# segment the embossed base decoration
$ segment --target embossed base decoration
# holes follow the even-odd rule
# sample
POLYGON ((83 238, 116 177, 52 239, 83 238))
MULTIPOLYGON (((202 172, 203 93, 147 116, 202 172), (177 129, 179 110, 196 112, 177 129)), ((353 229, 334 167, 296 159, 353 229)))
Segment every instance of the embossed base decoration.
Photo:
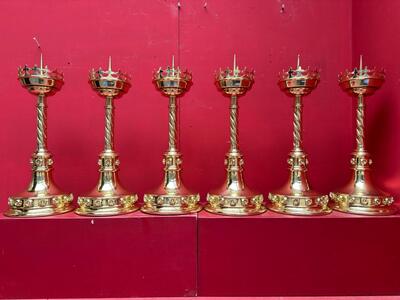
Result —
POLYGON ((10 197, 8 201, 9 209, 3 214, 9 217, 39 217, 55 215, 65 213, 73 210, 74 208, 72 204, 73 197, 72 194, 51 195, 41 196, 35 196, 32 192, 32 196, 10 197))
POLYGON ((278 194, 270 193, 268 197, 270 201, 267 205, 267 208, 275 212, 286 214, 297 215, 323 215, 331 213, 331 209, 328 205, 329 201, 328 195, 320 195, 309 191, 300 195, 286 194, 278 194))
POLYGON ((205 210, 212 213, 224 215, 239 216, 244 216, 262 214, 267 210, 263 204, 263 195, 245 196, 238 196, 222 195, 208 194, 207 197, 208 203, 205 207, 205 210))
POLYGON ((79 197, 78 200, 79 208, 75 210, 75 214, 86 216, 110 216, 130 213, 135 211, 139 209, 139 207, 136 203, 137 199, 137 195, 125 195, 123 196, 114 196, 106 197, 108 196, 90 197, 91 196, 83 197, 79 197))
POLYGON ((203 209, 199 203, 200 197, 198 194, 188 195, 166 195, 146 194, 144 197, 144 204, 140 211, 151 214, 170 215, 177 215, 195 213, 203 209))
POLYGON ((398 211, 398 207, 393 204, 394 200, 392 196, 386 195, 381 195, 369 196, 353 194, 337 193, 330 193, 330 198, 334 201, 332 204, 332 208, 339 211, 347 213, 366 215, 390 215, 394 214, 398 211))

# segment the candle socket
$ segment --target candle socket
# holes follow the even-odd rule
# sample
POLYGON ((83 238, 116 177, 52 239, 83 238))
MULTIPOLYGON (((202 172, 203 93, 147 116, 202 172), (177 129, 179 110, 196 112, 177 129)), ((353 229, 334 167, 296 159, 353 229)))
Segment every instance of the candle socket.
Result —
POLYGON ((169 146, 167 151, 164 155, 163 163, 164 165, 164 182, 155 192, 144 194, 144 204, 141 209, 144 213, 164 215, 172 215, 187 214, 197 212, 202 208, 199 203, 200 198, 199 194, 191 192, 183 185, 180 174, 182 161, 181 156, 177 144, 177 97, 183 94, 189 87, 191 83, 191 74, 186 71, 181 71, 179 67, 175 68, 173 64, 172 67, 168 67, 164 70, 160 68, 154 75, 153 80, 159 90, 169 98, 169 146))
POLYGON ((125 214, 130 213, 139 209, 137 202, 137 195, 127 192, 121 185, 118 178, 118 170, 120 162, 117 154, 114 150, 114 99, 123 95, 130 88, 129 77, 120 71, 116 72, 112 71, 111 66, 111 59, 108 71, 98 70, 92 70, 89 74, 89 80, 94 90, 98 92, 101 96, 105 97, 105 143, 103 152, 99 156, 98 164, 99 166, 99 181, 96 187, 87 195, 78 197, 78 207, 75 211, 78 215, 91 216, 108 216, 125 214))
POLYGON ((356 68, 352 71, 346 71, 339 75, 339 84, 343 90, 347 92, 351 95, 357 97, 356 128, 356 148, 350 161, 353 172, 352 177, 347 185, 335 192, 330 193, 330 196, 333 201, 332 208, 339 211, 356 214, 367 215, 388 215, 396 213, 398 209, 394 202, 393 197, 387 193, 382 191, 373 184, 371 177, 371 170, 372 160, 370 155, 365 148, 365 127, 364 123, 365 115, 365 97, 371 95, 382 86, 385 76, 383 70, 369 69, 367 67, 359 69, 356 68))
POLYGON ((234 59, 234 69, 221 70, 217 73, 216 80, 217 84, 223 92, 230 97, 230 149, 226 155, 225 164, 227 173, 225 185, 215 191, 208 193, 207 197, 208 203, 204 209, 212 213, 226 215, 254 215, 262 213, 266 210, 263 204, 263 195, 253 192, 245 185, 243 177, 243 167, 244 161, 239 149, 238 138, 238 96, 243 94, 250 89, 254 79, 254 72, 244 69, 240 70, 236 65, 236 59, 234 59))
POLYGON ((35 217, 55 215, 67 212, 73 209, 72 203, 73 195, 61 191, 55 184, 52 177, 53 163, 53 159, 51 154, 47 149, 47 96, 55 94, 61 87, 63 83, 63 77, 61 73, 49 70, 47 66, 43 68, 35 65, 32 69, 27 66, 18 69, 18 78, 20 82, 29 92, 37 97, 37 148, 31 159, 32 171, 32 179, 27 191, 15 196, 10 196, 8 201, 9 207, 4 214, 10 217, 35 217))
POLYGON ((332 212, 328 205, 329 199, 328 195, 323 195, 311 189, 308 182, 307 175, 307 169, 308 161, 307 156, 302 147, 302 97, 312 92, 319 82, 319 73, 310 69, 304 70, 298 65, 296 70, 289 69, 286 73, 285 70, 280 76, 278 84, 282 91, 294 98, 293 144, 293 148, 290 153, 287 161, 289 165, 290 174, 288 182, 280 189, 269 194, 270 202, 266 205, 269 209, 279 213, 298 215, 322 215, 332 212))

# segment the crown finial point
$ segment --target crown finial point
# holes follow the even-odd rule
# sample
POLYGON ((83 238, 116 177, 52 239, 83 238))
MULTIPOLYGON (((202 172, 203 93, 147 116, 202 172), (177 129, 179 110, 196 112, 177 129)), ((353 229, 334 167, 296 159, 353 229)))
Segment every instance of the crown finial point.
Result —
POLYGON ((236 71, 237 66, 236 65, 236 54, 234 54, 233 63, 233 71, 236 71))
POLYGON ((174 71, 174 54, 172 57, 172 68, 174 71))
POLYGON ((359 69, 362 70, 363 59, 363 55, 360 55, 360 60, 359 69))

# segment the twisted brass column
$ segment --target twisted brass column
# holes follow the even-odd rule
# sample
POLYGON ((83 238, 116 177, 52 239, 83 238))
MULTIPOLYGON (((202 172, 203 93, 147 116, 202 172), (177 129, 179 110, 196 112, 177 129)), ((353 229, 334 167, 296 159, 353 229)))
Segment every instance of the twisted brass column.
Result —
POLYGON ((113 134, 114 128, 114 110, 113 97, 109 96, 106 97, 105 114, 105 146, 104 150, 107 151, 113 151, 114 145, 114 132, 113 134))
POLYGON ((63 193, 54 183, 52 178, 53 160, 51 153, 47 150, 47 100, 46 95, 50 95, 55 93, 60 89, 63 82, 63 78, 62 74, 55 71, 51 71, 47 67, 43 67, 42 56, 40 68, 35 65, 32 69, 26 66, 18 69, 18 76, 21 83, 29 92, 37 96, 37 103, 36 107, 37 113, 37 119, 36 150, 31 159, 32 171, 32 178, 27 191, 15 196, 9 197, 9 208, 5 213, 6 216, 17 217, 34 217, 54 215, 67 212, 73 209, 72 202, 73 198, 72 194, 63 193))

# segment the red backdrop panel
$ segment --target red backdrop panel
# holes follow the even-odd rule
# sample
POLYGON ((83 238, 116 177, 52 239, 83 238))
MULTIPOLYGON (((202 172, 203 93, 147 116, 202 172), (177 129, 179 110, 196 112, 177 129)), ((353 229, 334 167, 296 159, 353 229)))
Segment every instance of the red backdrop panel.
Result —
MULTIPOLYGON (((167 101, 155 88, 151 81, 152 70, 169 63, 171 55, 175 53, 178 62, 192 70, 194 83, 190 90, 180 101, 180 143, 184 161, 184 176, 187 186, 203 195, 224 182, 223 158, 228 146, 228 101, 216 88, 213 81, 215 69, 232 64, 233 53, 238 54, 238 64, 256 69, 256 81, 251 91, 240 100, 240 141, 245 158, 246 178, 249 186, 265 194, 284 183, 287 176, 286 156, 291 147, 292 132, 292 101, 279 90, 276 84, 278 72, 295 64, 297 52, 302 55, 302 65, 321 68, 321 84, 304 102, 304 143, 310 158, 310 181, 315 188, 327 192, 347 181, 349 155, 352 149, 351 102, 337 85, 337 73, 351 66, 351 2, 346 0, 334 1, 285 1, 285 10, 281 10, 282 2, 273 0, 231 1, 182 1, 179 13, 176 0, 158 1, 9 1, 3 4, 0 13, 3 44, 0 50, 2 61, 2 77, 0 92, 2 103, 2 125, 0 129, 0 153, 3 170, 0 174, 0 208, 5 209, 7 196, 25 189, 30 178, 29 158, 35 147, 35 99, 24 90, 16 80, 16 66, 37 63, 39 56, 31 37, 39 36, 44 52, 44 63, 65 73, 65 84, 60 92, 49 99, 49 147, 55 158, 55 180, 64 190, 73 192, 77 196, 91 189, 97 181, 97 156, 102 147, 104 102, 87 84, 88 69, 106 65, 108 55, 112 55, 115 67, 133 74, 133 86, 127 95, 116 101, 116 148, 121 158, 121 179, 125 186, 141 195, 159 184, 162 179, 161 157, 167 146, 167 101)), ((382 168, 388 168, 389 156, 383 151, 376 154, 382 168)), ((382 180, 389 179, 393 172, 381 172, 382 180)))

